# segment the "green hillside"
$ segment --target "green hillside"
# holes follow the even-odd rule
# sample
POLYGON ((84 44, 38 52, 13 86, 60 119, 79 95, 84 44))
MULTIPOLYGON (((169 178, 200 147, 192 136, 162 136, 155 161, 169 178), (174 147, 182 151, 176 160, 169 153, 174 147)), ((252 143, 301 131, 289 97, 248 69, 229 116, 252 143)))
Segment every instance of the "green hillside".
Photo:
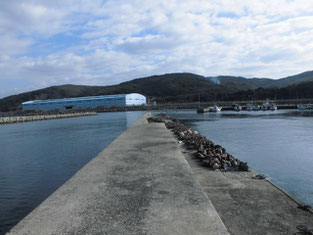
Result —
POLYGON ((280 88, 289 86, 295 84, 299 84, 301 83, 313 81, 313 71, 308 71, 297 75, 285 77, 278 80, 276 80, 275 85, 276 86, 280 88))
POLYGON ((196 101, 200 95, 202 101, 219 100, 245 99, 246 98, 250 99, 252 95, 259 94, 260 97, 264 95, 271 97, 292 98, 301 97, 303 92, 308 96, 313 96, 309 91, 313 85, 313 71, 309 71, 304 73, 276 80, 265 78, 252 78, 248 79, 243 77, 226 76, 210 77, 206 77, 190 73, 178 73, 158 75, 136 79, 118 84, 119 85, 105 86, 63 85, 50 87, 7 97, 0 99, 0 111, 8 111, 21 109, 21 103, 29 100, 48 99, 104 95, 130 93, 136 92, 161 102, 192 102, 196 101))
POLYGON ((191 94, 197 94, 203 92, 218 92, 223 90, 223 88, 213 82, 206 80, 203 76, 187 73, 178 73, 174 74, 168 74, 136 79, 116 85, 110 86, 94 86, 72 85, 68 85, 54 86, 46 88, 7 97, 0 100, 0 110, 3 111, 16 110, 21 108, 21 103, 30 100, 37 100, 50 99, 74 97, 91 96, 114 94, 132 93, 137 92, 149 97, 158 97, 177 96, 182 94, 186 95, 191 94))

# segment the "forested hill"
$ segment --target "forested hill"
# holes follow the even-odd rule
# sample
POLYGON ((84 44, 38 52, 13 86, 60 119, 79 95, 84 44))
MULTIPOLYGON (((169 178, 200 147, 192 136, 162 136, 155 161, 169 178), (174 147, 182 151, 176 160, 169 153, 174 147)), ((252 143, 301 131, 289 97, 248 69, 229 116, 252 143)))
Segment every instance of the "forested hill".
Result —
POLYGON ((280 88, 295 85, 305 82, 313 81, 313 71, 308 71, 303 73, 278 79, 260 78, 246 78, 242 77, 226 76, 208 77, 209 80, 219 83, 219 84, 233 89, 236 88, 241 90, 254 89, 261 87, 264 88, 275 88, 273 87, 280 88))
MULTIPOLYGON (((193 102, 200 95, 203 101, 226 99, 241 99, 241 97, 251 96, 253 90, 257 90, 257 95, 261 92, 264 94, 275 92, 276 93, 281 90, 280 94, 286 94, 287 99, 290 94, 294 95, 291 90, 297 90, 296 94, 300 99, 301 89, 313 87, 313 82, 311 83, 308 81, 313 81, 313 70, 297 75, 276 80, 265 78, 252 78, 248 79, 243 77, 226 76, 210 77, 206 77, 189 73, 178 73, 159 75, 135 79, 130 81, 111 86, 100 86, 66 85, 54 86, 7 97, 0 100, 0 111, 16 110, 21 108, 21 103, 29 100, 48 99, 89 96, 129 93, 135 92, 143 94, 160 102, 193 102), (304 82, 309 82, 305 87, 299 86, 304 82), (265 89, 258 89, 260 87, 265 89)), ((279 96, 284 98, 284 95, 279 96)))

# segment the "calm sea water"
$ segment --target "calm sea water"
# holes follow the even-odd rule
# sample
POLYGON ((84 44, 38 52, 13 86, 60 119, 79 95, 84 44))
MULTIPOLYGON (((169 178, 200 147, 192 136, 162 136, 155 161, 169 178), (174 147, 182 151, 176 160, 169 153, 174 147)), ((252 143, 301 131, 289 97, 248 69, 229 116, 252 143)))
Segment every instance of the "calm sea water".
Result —
POLYGON ((250 167, 266 175, 275 183, 298 199, 307 204, 313 206, 313 111, 307 111, 303 112, 296 110, 288 110, 279 111, 264 111, 250 112, 246 111, 238 112, 229 111, 217 113, 212 113, 198 114, 194 111, 180 111, 178 112, 168 111, 168 113, 182 121, 186 125, 197 131, 215 143, 223 146, 230 153, 241 160, 247 161, 250 167))
POLYGON ((30 212, 72 176, 123 132, 133 123, 142 116, 145 112, 120 112, 118 113, 105 113, 95 116, 34 122, 3 125, 0 126, 0 234, 4 234, 7 231, 30 212))
MULTIPOLYGON (((142 116, 144 112, 122 112, 120 113, 104 113, 97 116, 34 122, 6 125, 0 126, 0 234, 5 233, 73 175, 131 125, 135 121, 142 116)), ((194 111, 186 111, 166 111, 170 114, 215 142, 223 146, 233 155, 249 164, 254 169, 269 176, 271 180, 302 201, 313 206, 313 112, 302 112, 295 110, 284 111, 234 112, 228 112, 198 114, 194 111)))

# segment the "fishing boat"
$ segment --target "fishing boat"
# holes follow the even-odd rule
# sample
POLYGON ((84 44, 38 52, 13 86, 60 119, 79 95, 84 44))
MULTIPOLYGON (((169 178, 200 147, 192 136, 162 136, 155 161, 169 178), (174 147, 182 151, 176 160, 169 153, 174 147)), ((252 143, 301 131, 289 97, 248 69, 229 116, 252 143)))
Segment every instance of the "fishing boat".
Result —
POLYGON ((242 110, 242 106, 238 105, 239 104, 236 104, 232 105, 234 111, 241 111, 242 110))
POLYGON ((203 113, 210 112, 210 109, 208 108, 198 108, 197 111, 197 113, 203 113))
POLYGON ((270 104, 269 109, 269 110, 274 111, 278 110, 277 109, 277 106, 273 104, 270 104))
POLYGON ((254 105, 253 108, 254 111, 259 111, 260 110, 260 106, 258 105, 254 105))
POLYGON ((268 110, 270 106, 270 102, 268 100, 264 102, 263 101, 262 108, 260 108, 264 111, 268 110))
POLYGON ((220 112, 222 109, 222 107, 219 107, 215 105, 216 106, 210 107, 209 108, 209 112, 220 112))
POLYGON ((253 105, 251 104, 247 104, 246 110, 249 111, 253 111, 254 109, 253 110, 253 105))
POLYGON ((309 104, 299 104, 301 105, 297 105, 297 108, 301 110, 304 110, 313 109, 313 105, 309 104))

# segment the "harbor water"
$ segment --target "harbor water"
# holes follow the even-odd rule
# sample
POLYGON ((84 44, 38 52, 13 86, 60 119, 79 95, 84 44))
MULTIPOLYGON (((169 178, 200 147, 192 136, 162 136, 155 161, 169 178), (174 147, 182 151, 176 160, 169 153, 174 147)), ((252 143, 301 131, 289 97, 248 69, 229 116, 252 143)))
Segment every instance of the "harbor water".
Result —
MULTIPOLYGON (((0 129, 0 234, 4 233, 35 208, 58 188, 145 113, 143 112, 118 112, 116 113, 105 113, 95 116, 1 125, 0 129)), ((275 183, 292 195, 307 204, 313 206, 313 179, 312 175, 313 161, 313 111, 301 112, 297 110, 244 112, 237 112, 229 111, 214 113, 197 114, 195 110, 183 110, 177 111, 169 110, 164 111, 177 118, 185 124, 216 143, 226 148, 228 152, 243 161, 247 161, 250 167, 266 175, 275 183)))
POLYGON ((269 179, 300 201, 313 207, 313 111, 286 110, 270 111, 244 111, 238 112, 232 111, 198 114, 194 111, 187 111, 167 111, 167 113, 183 122, 187 126, 197 131, 215 143, 225 147, 228 152, 237 158, 248 163, 250 167, 259 172, 266 175, 269 179))
POLYGON ((103 113, 96 116, 80 117, 75 118, 0 125, 0 234, 4 234, 50 195, 122 133, 134 122, 142 116, 145 112, 117 112, 115 113, 103 113))

